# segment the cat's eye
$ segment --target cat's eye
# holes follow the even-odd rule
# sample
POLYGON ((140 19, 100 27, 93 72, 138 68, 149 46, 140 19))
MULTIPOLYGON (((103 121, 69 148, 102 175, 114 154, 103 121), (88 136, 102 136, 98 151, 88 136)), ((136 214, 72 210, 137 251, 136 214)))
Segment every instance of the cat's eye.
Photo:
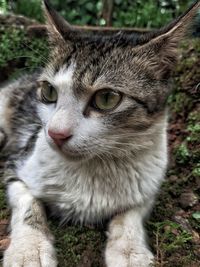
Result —
POLYGON ((98 91, 96 91, 98 92, 94 95, 92 103, 92 106, 98 110, 103 111, 108 111, 112 110, 118 106, 121 101, 122 97, 122 94, 113 90, 109 89, 103 89, 98 91))
POLYGON ((56 89, 49 83, 48 82, 44 82, 42 83, 41 94, 42 100, 46 103, 56 103, 57 101, 58 96, 57 93, 56 89))

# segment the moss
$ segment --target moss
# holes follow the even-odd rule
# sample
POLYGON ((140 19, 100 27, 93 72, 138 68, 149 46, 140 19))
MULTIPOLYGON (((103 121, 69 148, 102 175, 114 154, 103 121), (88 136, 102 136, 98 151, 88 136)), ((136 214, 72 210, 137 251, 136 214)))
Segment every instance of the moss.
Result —
POLYGON ((81 262, 86 261, 91 261, 90 266, 98 267, 102 266, 102 262, 103 258, 102 254, 105 238, 103 232, 96 229, 91 229, 87 227, 74 226, 60 227, 55 221, 51 226, 51 227, 56 239, 56 246, 59 263, 59 266, 64 266, 77 267, 81 262))

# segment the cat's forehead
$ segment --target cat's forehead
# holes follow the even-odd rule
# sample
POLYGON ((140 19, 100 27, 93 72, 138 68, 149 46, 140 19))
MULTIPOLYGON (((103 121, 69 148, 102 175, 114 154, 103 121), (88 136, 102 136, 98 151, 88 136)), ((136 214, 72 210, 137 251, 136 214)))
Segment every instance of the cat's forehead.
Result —
POLYGON ((58 52, 59 56, 55 62, 53 61, 46 69, 46 73, 49 77, 48 78, 54 79, 54 83, 59 85, 61 80, 66 79, 66 83, 69 79, 73 79, 74 84, 80 86, 84 87, 95 86, 106 83, 107 85, 112 84, 117 82, 121 83, 125 78, 130 79, 129 75, 133 76, 134 60, 134 51, 133 46, 130 46, 127 42, 126 45, 120 37, 112 37, 100 38, 95 38, 79 40, 73 46, 69 54, 67 51, 68 48, 66 48, 66 53, 63 53, 63 50, 58 52), (123 79, 119 77, 123 75, 123 79))
POLYGON ((78 65, 84 66, 85 71, 87 69, 87 65, 90 66, 97 66, 101 67, 101 65, 107 63, 106 67, 108 65, 109 61, 114 68, 115 64, 122 59, 126 59, 120 63, 126 64, 127 61, 131 60, 131 56, 133 56, 134 47, 137 46, 139 38, 135 35, 127 36, 122 33, 118 33, 110 36, 96 35, 79 35, 75 37, 70 44, 66 41, 66 45, 57 46, 57 54, 60 55, 56 58, 58 59, 55 65, 55 71, 62 67, 64 63, 69 65, 72 61, 76 61, 78 65))

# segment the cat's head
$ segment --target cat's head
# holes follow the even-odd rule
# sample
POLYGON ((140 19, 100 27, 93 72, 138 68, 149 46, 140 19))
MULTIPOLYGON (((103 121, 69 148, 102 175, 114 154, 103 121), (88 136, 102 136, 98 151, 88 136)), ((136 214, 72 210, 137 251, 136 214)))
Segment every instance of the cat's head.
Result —
POLYGON ((75 30, 49 6, 48 2, 44 0, 47 23, 51 46, 50 62, 46 67, 40 78, 40 86, 38 93, 41 103, 39 107, 39 113, 44 125, 47 140, 50 145, 57 147, 68 157, 72 158, 89 157, 121 156, 147 149, 153 145, 158 135, 162 134, 165 129, 165 114, 166 100, 170 90, 170 75, 176 62, 178 44, 185 34, 194 18, 200 3, 196 3, 188 12, 166 27, 158 31, 145 34, 131 34, 127 35, 122 32, 108 36, 85 34, 75 30))

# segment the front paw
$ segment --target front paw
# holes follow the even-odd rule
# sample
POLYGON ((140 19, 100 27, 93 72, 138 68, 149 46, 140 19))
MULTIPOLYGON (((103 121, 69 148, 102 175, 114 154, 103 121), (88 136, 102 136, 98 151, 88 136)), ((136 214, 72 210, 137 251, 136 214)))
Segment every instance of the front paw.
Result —
POLYGON ((152 253, 146 248, 144 247, 140 247, 136 245, 134 246, 133 242, 129 241, 125 242, 122 238, 117 240, 108 242, 105 253, 106 265, 108 267, 147 267, 154 266, 153 261, 154 263, 154 258, 152 253))
POLYGON ((24 231, 16 234, 11 237, 11 242, 7 250, 5 251, 3 263, 3 267, 56 267, 57 263, 54 249, 51 240, 43 233, 35 229, 27 229, 24 231))

